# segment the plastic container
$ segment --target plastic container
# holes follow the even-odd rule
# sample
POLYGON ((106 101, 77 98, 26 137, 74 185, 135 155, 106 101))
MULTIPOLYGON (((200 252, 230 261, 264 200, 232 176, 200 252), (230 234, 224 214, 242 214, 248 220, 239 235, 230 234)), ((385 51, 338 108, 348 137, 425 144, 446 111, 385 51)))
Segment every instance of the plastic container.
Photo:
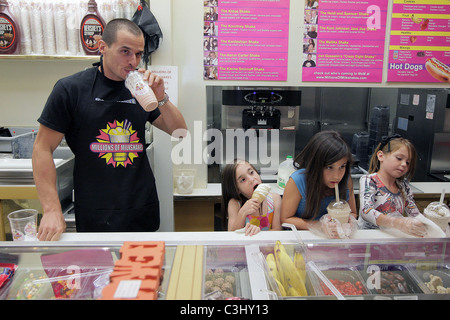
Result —
POLYGON ((176 177, 177 192, 181 194, 191 194, 193 191, 194 181, 195 177, 192 175, 184 175, 184 173, 181 173, 181 175, 176 177))
POLYGON ((424 292, 428 294, 446 294, 450 292, 450 270, 446 269, 441 269, 419 270, 410 270, 411 274, 420 282, 422 282, 424 287, 425 287, 424 292), (433 281, 432 277, 439 277, 438 281, 433 281), (438 284, 440 287, 439 289, 438 284))
POLYGON ((450 210, 448 206, 444 203, 436 202, 432 202, 425 208, 423 213, 425 217, 429 219, 439 226, 445 233, 449 225, 450 217, 450 210))
POLYGON ((9 132, 11 132, 11 136, 0 136, 0 152, 4 153, 11 153, 13 159, 31 159, 32 156, 33 146, 38 130, 27 128, 8 128, 9 132))
POLYGON ((38 211, 33 209, 22 209, 9 213, 8 217, 14 241, 37 241, 37 221, 38 211))
POLYGON ((192 169, 182 169, 180 170, 175 170, 174 173, 173 180, 174 184, 174 188, 176 188, 177 193, 182 194, 189 194, 193 192, 193 189, 195 180, 196 170, 192 169))
POLYGON ((101 38, 106 24, 98 11, 97 7, 97 3, 93 0, 89 0, 88 4, 88 8, 87 12, 82 20, 80 28, 80 36, 83 49, 86 55, 100 55, 98 48, 98 43, 101 38))
MULTIPOLYGON (((414 278, 411 274, 407 268, 401 265, 391 265, 387 264, 385 265, 377 265, 380 269, 380 287, 372 289, 368 287, 368 289, 371 294, 385 294, 389 295, 410 294, 419 294, 424 293, 423 285, 414 278)), ((363 278, 365 278, 367 283, 368 274, 362 273, 363 278)))
POLYGON ((19 26, 13 14, 9 10, 9 3, 5 0, 0 0, 0 54, 13 54, 17 52, 19 47, 21 34, 19 26))
POLYGON ((12 279, 12 283, 6 299, 9 300, 36 300, 53 299, 54 295, 52 290, 51 285, 47 280, 48 278, 42 268, 39 269, 35 268, 27 268, 19 267, 16 271, 12 279))
POLYGON ((278 170, 277 180, 277 184, 279 188, 284 189, 289 178, 292 173, 296 171, 293 160, 292 155, 291 157, 290 155, 286 157, 286 160, 281 163, 278 170))
MULTIPOLYGON (((364 281, 359 271, 354 268, 347 269, 336 269, 322 270, 323 273, 334 286, 338 289, 341 294, 345 296, 350 295, 367 295, 368 291, 364 281)), ((332 294, 322 281, 315 276, 314 283, 316 286, 316 290, 318 295, 332 295, 332 294)))

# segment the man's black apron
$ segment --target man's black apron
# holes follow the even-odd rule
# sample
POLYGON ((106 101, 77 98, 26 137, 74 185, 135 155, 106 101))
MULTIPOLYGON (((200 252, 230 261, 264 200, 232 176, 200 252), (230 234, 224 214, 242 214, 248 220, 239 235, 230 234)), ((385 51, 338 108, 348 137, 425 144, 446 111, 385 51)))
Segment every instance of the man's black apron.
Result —
MULTIPOLYGON (((94 96, 94 88, 99 76, 97 71, 90 92, 91 102, 87 108, 81 107, 81 120, 77 126, 77 145, 73 148, 75 155, 74 176, 76 228, 78 232, 134 232, 156 231, 159 227, 159 204, 154 177, 146 154, 145 131, 145 124, 149 114, 138 104, 132 104, 127 101, 106 101, 94 96)), ((123 91, 120 97, 131 95, 123 91)), ((127 90, 124 85, 121 90, 127 90)))

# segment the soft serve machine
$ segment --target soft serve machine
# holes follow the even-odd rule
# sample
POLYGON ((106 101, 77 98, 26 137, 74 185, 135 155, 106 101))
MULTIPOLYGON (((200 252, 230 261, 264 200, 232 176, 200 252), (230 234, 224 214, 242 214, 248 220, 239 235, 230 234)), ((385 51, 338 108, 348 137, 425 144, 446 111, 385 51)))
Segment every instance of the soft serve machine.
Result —
POLYGON ((272 88, 262 87, 229 87, 207 86, 207 107, 208 129, 219 129, 223 140, 221 149, 212 149, 209 156, 216 161, 208 165, 208 183, 221 182, 220 175, 222 167, 229 161, 235 158, 244 158, 254 165, 260 171, 263 181, 275 181, 279 163, 285 160, 288 155, 295 156, 299 151, 296 147, 296 137, 299 120, 299 112, 301 101, 301 93, 298 89, 287 87, 272 88))

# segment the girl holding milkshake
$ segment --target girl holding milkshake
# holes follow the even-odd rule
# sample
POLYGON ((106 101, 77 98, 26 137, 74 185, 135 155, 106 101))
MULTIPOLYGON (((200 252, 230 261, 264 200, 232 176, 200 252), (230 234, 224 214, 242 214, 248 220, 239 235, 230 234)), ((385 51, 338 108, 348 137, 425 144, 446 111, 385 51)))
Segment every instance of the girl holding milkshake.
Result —
POLYGON ((292 174, 287 183, 283 195, 281 213, 281 222, 295 225, 297 229, 310 229, 319 225, 328 237, 333 238, 338 237, 333 233, 337 230, 331 226, 336 221, 328 216, 320 222, 321 217, 327 214, 327 208, 329 204, 336 200, 336 189, 339 189, 339 198, 346 200, 351 211, 346 220, 350 220, 350 215, 356 218, 356 205, 350 173, 352 158, 350 149, 339 133, 332 131, 323 131, 316 134, 294 160, 294 165, 298 170, 292 174))
POLYGON ((253 165, 244 160, 235 160, 234 162, 225 166, 222 173, 222 189, 224 216, 228 218, 228 231, 234 231, 242 229, 246 235, 254 235, 263 230, 281 230, 280 217, 281 196, 276 193, 270 192, 270 187, 263 184, 257 171, 253 165))
POLYGON ((413 218, 421 214, 415 203, 411 189, 409 185, 409 180, 413 177, 416 164, 416 151, 412 143, 408 140, 403 138, 398 135, 385 137, 377 147, 371 158, 369 168, 369 174, 365 175, 360 178, 360 213, 358 223, 360 228, 365 229, 369 229, 383 227, 396 229, 413 236, 423 237, 427 231, 426 226, 421 222, 413 218))

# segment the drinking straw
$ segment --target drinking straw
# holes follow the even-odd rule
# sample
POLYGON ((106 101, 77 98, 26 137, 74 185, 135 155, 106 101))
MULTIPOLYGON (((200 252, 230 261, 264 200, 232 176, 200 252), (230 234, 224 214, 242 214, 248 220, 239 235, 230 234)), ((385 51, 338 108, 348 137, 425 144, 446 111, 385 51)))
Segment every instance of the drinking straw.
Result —
POLYGON ((442 205, 444 200, 445 194, 445 189, 442 189, 440 200, 440 205, 442 205))
POLYGON ((335 190, 336 202, 339 202, 339 190, 337 182, 335 185, 335 190))

